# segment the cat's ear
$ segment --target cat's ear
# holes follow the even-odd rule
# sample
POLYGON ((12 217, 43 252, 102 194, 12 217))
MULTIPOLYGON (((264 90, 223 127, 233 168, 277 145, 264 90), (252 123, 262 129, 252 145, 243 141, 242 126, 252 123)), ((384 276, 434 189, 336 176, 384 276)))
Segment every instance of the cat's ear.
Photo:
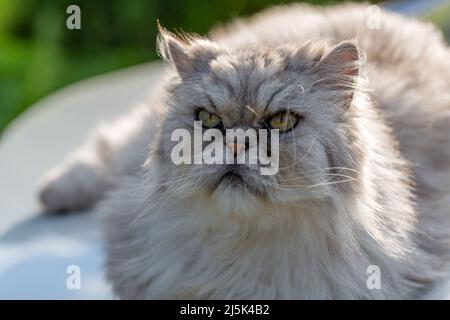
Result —
POLYGON ((177 70, 181 77, 189 76, 196 72, 205 71, 209 61, 213 59, 218 54, 218 47, 213 43, 196 35, 190 34, 176 35, 168 31, 158 23, 159 34, 157 40, 158 51, 163 59, 172 64, 177 70))
POLYGON ((344 41, 335 46, 321 57, 316 66, 315 71, 318 77, 318 79, 314 85, 319 85, 323 88, 340 91, 344 93, 346 99, 351 99, 352 98, 357 78, 360 73, 361 56, 360 51, 355 43, 351 41, 344 41))

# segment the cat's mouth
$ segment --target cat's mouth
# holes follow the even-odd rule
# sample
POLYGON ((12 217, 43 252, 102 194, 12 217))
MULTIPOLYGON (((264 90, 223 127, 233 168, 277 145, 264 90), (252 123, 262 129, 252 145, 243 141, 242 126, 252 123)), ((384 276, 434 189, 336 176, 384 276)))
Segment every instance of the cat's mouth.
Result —
POLYGON ((229 184, 233 186, 244 186, 247 184, 245 180, 242 175, 236 172, 232 171, 227 171, 229 172, 224 173, 217 183, 219 185, 223 183, 229 184))
POLYGON ((215 189, 219 188, 219 186, 235 188, 235 189, 246 192, 250 192, 256 195, 261 195, 263 192, 255 187, 254 183, 250 183, 246 177, 241 173, 235 170, 229 170, 223 174, 217 182, 215 189))

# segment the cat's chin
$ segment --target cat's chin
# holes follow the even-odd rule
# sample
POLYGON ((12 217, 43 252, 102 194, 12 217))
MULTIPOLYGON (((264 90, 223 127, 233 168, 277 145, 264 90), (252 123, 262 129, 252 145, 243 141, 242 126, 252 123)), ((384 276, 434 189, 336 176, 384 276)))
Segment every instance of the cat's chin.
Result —
POLYGON ((235 214, 243 216, 252 216, 258 213, 265 201, 262 191, 258 190, 241 177, 233 174, 230 174, 220 179, 222 180, 218 183, 212 195, 218 210, 226 214, 235 214))

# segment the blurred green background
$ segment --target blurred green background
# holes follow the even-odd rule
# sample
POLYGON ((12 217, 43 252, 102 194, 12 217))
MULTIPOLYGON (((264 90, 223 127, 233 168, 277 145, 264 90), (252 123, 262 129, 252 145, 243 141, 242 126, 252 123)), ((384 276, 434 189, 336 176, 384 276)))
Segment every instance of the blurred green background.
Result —
MULTIPOLYGON (((157 59, 155 48, 156 21, 159 17, 162 24, 169 29, 206 33, 211 26, 219 22, 225 22, 239 15, 248 15, 274 4, 293 2, 292 0, 137 0, 130 1, 112 0, 0 0, 0 134, 8 123, 33 103, 53 91, 70 83, 105 72, 157 59), (67 14, 65 9, 72 4, 77 4, 81 9, 81 30, 67 30, 66 25, 67 14)), ((448 26, 448 16, 439 13, 435 18, 448 26)), ((340 1, 319 1, 305 1, 317 4, 335 3, 340 1)))

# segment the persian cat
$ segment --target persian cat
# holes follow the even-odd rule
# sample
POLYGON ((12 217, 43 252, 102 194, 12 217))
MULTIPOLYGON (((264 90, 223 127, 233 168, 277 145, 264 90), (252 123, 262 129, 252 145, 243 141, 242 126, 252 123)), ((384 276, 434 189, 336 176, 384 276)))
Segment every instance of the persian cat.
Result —
POLYGON ((439 31, 429 24, 382 11, 377 26, 368 25, 367 6, 349 5, 322 8, 303 5, 292 5, 274 8, 215 29, 206 37, 173 34, 161 27, 158 42, 159 51, 169 66, 166 75, 149 99, 126 116, 98 129, 96 134, 61 166, 51 171, 46 177, 39 197, 48 212, 73 210, 95 205, 104 218, 107 276, 120 298, 259 299, 390 299, 419 297, 433 282, 446 276, 449 244, 450 208, 450 52, 439 31), (256 165, 238 164, 174 164, 171 158, 173 130, 182 128, 192 132, 200 112, 207 121, 225 128, 257 128, 273 121, 286 127, 279 133, 279 171, 274 175, 260 175, 256 165))

